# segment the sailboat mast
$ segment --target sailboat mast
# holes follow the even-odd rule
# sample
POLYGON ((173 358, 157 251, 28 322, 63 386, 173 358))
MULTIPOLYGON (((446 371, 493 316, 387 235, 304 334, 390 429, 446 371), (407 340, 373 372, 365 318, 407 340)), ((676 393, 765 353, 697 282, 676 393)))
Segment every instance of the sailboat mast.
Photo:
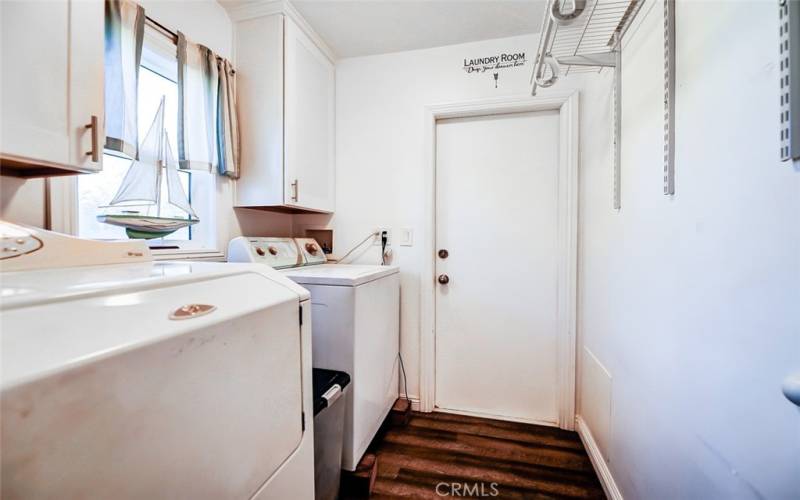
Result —
MULTIPOLYGON (((165 136, 166 132, 164 126, 163 111, 161 117, 158 152, 158 159, 157 163, 158 169, 157 180, 158 178, 157 187, 157 200, 156 204, 157 208, 157 216, 161 218, 161 199, 163 174, 166 164, 165 141, 166 143, 165 136)), ((163 110, 165 103, 165 97, 163 94, 161 98, 160 108, 163 110)))

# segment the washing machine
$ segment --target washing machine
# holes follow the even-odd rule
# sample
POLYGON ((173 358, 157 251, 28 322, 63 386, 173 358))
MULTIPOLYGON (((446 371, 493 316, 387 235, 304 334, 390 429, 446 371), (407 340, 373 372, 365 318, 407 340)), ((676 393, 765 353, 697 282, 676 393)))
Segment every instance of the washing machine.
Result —
POLYGON ((310 292, 312 308, 312 363, 314 367, 343 371, 350 375, 352 388, 346 397, 345 424, 342 461, 343 469, 353 471, 398 397, 399 369, 399 269, 395 266, 340 264, 327 263, 321 248, 313 238, 301 238, 240 237, 231 241, 228 251, 228 262, 261 262, 277 269, 310 292))
POLYGON ((0 222, 0 441, 2 498, 201 498, 314 499, 313 415, 309 292, 279 273, 262 265, 197 262, 154 262, 144 241, 107 242, 91 241, 0 222))

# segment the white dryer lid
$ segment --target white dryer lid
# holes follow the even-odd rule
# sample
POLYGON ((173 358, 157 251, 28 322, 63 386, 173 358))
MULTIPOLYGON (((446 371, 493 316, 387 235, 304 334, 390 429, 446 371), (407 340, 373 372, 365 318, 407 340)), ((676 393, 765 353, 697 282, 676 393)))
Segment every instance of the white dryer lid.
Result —
POLYGON ((135 289, 139 290, 174 286, 181 283, 251 272, 264 275, 275 284, 277 289, 287 289, 297 295, 301 301, 309 298, 308 292, 286 278, 282 273, 263 265, 181 261, 162 261, 157 262, 48 269, 0 273, 0 311, 37 304, 62 301, 85 296, 117 294, 135 289))
POLYGON ((342 264, 324 264, 287 269, 282 272, 298 284, 307 285, 356 286, 382 278, 399 272, 399 268, 394 266, 359 265, 342 264))
POLYGON ((0 337, 0 384, 3 388, 125 351, 211 324, 232 320, 287 302, 302 301, 309 296, 308 291, 266 266, 255 264, 228 264, 185 262, 150 263, 3 273, 0 306, 3 319, 3 333, 0 337), (169 318, 177 309, 188 304, 209 304, 216 308, 213 313, 188 321, 174 321, 169 318))

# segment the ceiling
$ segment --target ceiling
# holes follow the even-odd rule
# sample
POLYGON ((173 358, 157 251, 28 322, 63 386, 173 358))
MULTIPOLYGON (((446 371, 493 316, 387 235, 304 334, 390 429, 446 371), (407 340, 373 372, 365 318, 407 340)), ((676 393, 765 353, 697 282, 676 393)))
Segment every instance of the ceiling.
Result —
MULTIPOLYGON (((428 1, 412 0, 294 0, 292 3, 308 22, 329 45, 338 57, 352 57, 434 47, 539 32, 546 0, 432 0, 428 1)), ((227 8, 247 3, 253 0, 217 0, 227 8)))

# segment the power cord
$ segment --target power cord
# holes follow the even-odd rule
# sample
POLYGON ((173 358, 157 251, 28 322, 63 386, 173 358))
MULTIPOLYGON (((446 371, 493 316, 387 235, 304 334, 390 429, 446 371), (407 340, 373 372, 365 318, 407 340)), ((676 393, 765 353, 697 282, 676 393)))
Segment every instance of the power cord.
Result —
POLYGON ((388 241, 388 235, 387 231, 383 230, 385 231, 381 231, 381 265, 386 265, 386 248, 388 241))
POLYGON ((371 233, 367 236, 360 242, 352 248, 342 257, 338 259, 336 263, 339 264, 341 263, 356 250, 359 248, 370 239, 380 234, 376 231, 371 233))
POLYGON ((410 404, 410 400, 408 394, 407 378, 405 369, 402 357, 402 356, 399 351, 398 353, 398 357, 403 379, 404 390, 405 398, 410 404))

